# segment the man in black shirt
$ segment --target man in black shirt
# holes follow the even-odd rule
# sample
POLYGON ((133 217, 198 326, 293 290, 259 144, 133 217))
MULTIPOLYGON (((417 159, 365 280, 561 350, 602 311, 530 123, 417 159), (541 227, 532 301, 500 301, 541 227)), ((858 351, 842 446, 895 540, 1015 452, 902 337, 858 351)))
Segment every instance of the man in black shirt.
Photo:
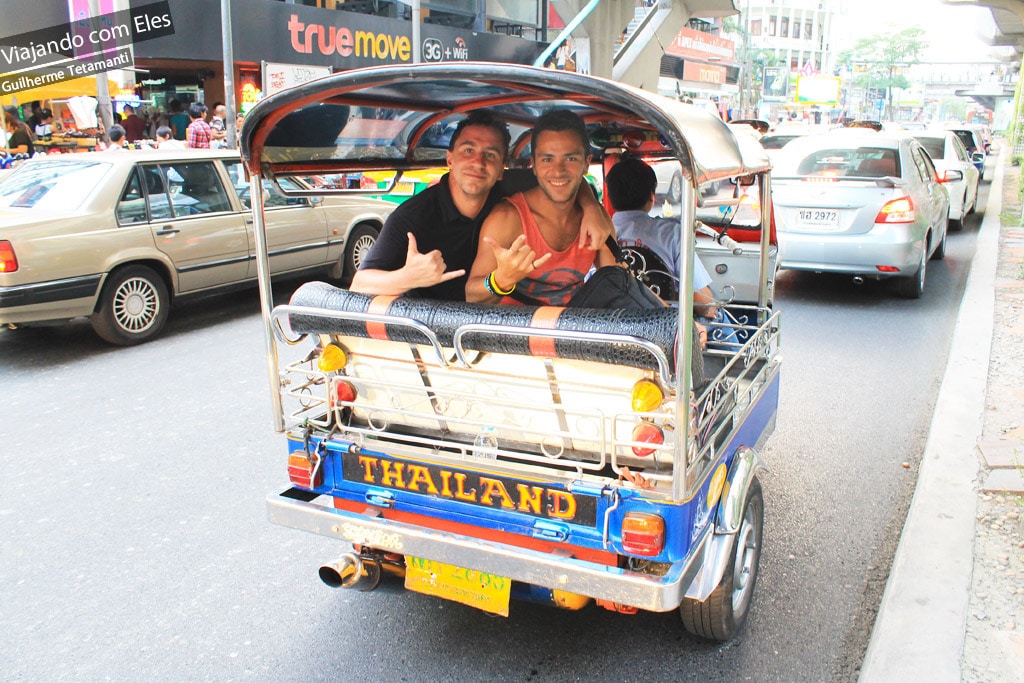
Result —
MULTIPOLYGON (((450 171, 438 183, 400 205, 388 218, 378 239, 351 283, 350 290, 367 294, 414 294, 421 297, 457 301, 464 301, 467 273, 476 255, 480 226, 496 203, 511 192, 499 185, 511 140, 507 127, 486 111, 472 113, 457 125, 445 159, 450 171)), ((579 198, 584 211, 584 224, 580 240, 595 250, 613 233, 610 219, 588 189, 579 198)))

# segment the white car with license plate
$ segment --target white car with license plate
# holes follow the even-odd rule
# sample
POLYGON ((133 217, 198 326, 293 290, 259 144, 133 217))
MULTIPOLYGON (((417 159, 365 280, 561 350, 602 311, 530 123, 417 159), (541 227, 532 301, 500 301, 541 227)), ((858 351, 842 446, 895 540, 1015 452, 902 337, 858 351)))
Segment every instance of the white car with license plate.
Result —
POLYGON ((795 140, 786 145, 775 160, 772 175, 772 191, 780 248, 780 268, 817 272, 849 273, 859 278, 894 278, 901 295, 917 299, 923 292, 928 259, 945 257, 950 198, 944 183, 963 178, 961 173, 949 170, 941 179, 925 149, 912 136, 862 130, 840 130, 795 140))

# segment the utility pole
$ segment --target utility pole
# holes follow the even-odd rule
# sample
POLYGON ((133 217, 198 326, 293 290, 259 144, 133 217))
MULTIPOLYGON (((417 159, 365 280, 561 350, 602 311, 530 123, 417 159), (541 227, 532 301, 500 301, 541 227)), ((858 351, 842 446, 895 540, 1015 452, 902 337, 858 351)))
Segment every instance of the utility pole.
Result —
POLYGON ((227 134, 226 143, 229 148, 237 147, 236 110, 234 76, 233 37, 231 11, 231 0, 221 0, 222 41, 225 99, 226 112, 224 121, 227 134))

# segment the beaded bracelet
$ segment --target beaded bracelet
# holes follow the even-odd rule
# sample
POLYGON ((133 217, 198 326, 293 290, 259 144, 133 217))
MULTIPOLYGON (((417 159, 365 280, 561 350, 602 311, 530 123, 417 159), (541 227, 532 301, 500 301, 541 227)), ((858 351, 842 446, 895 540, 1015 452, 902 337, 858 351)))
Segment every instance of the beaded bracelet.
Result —
POLYGON ((514 283, 509 290, 505 291, 501 290, 496 281, 494 270, 484 278, 484 285, 486 290, 493 295, 502 297, 510 295, 515 291, 516 286, 514 283))

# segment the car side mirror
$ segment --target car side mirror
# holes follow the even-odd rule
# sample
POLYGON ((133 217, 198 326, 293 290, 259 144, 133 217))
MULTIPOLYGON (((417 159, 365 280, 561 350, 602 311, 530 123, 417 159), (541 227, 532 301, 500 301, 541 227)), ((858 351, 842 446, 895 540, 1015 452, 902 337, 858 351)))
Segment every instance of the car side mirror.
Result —
POLYGON ((325 199, 321 196, 311 196, 307 198, 310 204, 314 206, 320 205, 325 199))
POLYGON ((953 182, 963 180, 963 172, 960 170, 947 170, 939 176, 939 183, 953 182))
POLYGON ((972 163, 984 162, 985 156, 983 152, 977 152, 977 151, 973 153, 972 152, 971 157, 972 163))

